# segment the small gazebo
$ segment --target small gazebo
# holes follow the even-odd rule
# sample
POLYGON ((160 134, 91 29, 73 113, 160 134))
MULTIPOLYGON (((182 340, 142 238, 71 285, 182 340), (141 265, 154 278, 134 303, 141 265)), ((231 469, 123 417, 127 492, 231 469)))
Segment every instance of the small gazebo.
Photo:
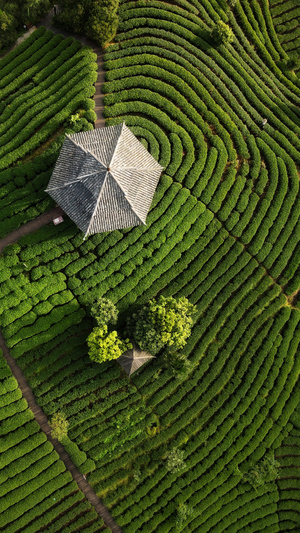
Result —
POLYGON ((142 350, 133 342, 133 348, 125 352, 117 360, 122 367, 126 373, 130 376, 137 370, 147 362, 155 357, 149 353, 142 350))
POLYGON ((118 125, 67 135, 46 190, 49 194, 82 231, 87 236, 92 234, 130 227, 146 223, 146 218, 163 168, 156 161, 142 144, 133 134, 125 124, 118 125))

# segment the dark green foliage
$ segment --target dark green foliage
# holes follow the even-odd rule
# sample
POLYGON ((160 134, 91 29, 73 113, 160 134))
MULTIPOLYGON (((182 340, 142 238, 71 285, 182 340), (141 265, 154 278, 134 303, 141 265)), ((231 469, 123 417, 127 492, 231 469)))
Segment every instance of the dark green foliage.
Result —
POLYGON ((192 370, 192 365, 190 361, 186 357, 183 353, 171 352, 166 351, 163 355, 163 363, 165 367, 174 377, 182 379, 188 375, 192 370))
POLYGON ((46 13, 51 8, 51 2, 48 0, 15 0, 13 3, 8 0, 1 0, 0 5, 0 25, 1 29, 0 44, 0 50, 9 47, 17 38, 21 30, 24 31, 23 25, 29 22, 36 23, 42 14, 46 13))
POLYGON ((103 46, 112 40, 116 33, 118 25, 118 17, 117 13, 119 4, 119 0, 84 0, 79 4, 75 4, 70 0, 62 0, 58 2, 59 8, 59 13, 55 18, 57 23, 66 27, 77 33, 84 33, 99 44, 103 46))

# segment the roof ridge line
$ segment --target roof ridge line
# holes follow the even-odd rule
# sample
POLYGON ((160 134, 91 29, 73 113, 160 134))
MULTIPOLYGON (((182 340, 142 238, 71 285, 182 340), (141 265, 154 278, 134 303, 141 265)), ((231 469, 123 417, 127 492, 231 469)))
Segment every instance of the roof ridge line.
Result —
MULTIPOLYGON (((65 187, 71 184, 76 183, 80 183, 82 179, 87 177, 94 176, 99 173, 99 169, 98 171, 94 171, 93 173, 80 176, 72 181, 65 183, 59 186, 54 187, 45 189, 45 191, 52 190, 61 189, 59 188, 65 187)), ((103 170, 102 171, 103 173, 103 170)))
POLYGON ((107 169, 107 166, 101 161, 100 160, 90 149, 87 149, 86 152, 87 153, 89 154, 99 163, 106 169, 107 169))
POLYGON ((136 216, 141 222, 142 224, 146 225, 146 224, 136 212, 130 201, 128 200, 127 195, 127 194, 124 189, 120 184, 116 178, 115 177, 112 170, 110 173, 113 179, 118 186, 121 190, 123 193, 126 200, 130 206, 133 212, 136 216))
POLYGON ((67 183, 62 184, 62 185, 50 188, 45 189, 44 191, 47 192, 50 190, 56 190, 67 186, 74 183, 80 182, 79 178, 74 180, 67 183))
POLYGON ((102 195, 104 186, 107 179, 107 175, 109 174, 109 171, 107 171, 104 178, 101 189, 99 193, 95 207, 91 217, 90 220, 89 224, 84 236, 84 241, 86 237, 87 237, 89 229, 93 220, 95 213, 99 203, 99 201, 102 195))
POLYGON ((87 151, 82 145, 77 143, 73 138, 71 138, 70 134, 66 134, 66 137, 78 147, 80 148, 86 153, 87 151))
MULTIPOLYGON (((83 147, 82 144, 78 144, 75 140, 71 138, 69 134, 66 134, 66 135, 76 146, 84 151, 86 155, 88 154, 90 155, 106 169, 107 168, 105 164, 89 149, 83 147)), ((81 169, 84 163, 84 160, 81 164, 80 169, 81 169)), ((84 132, 77 132, 80 133, 86 133, 84 132)), ((95 131, 94 129, 93 131, 95 131)), ((80 173, 80 170, 79 171, 80 173)))
POLYGON ((125 122, 122 123, 121 131, 119 136, 115 147, 109 164, 109 167, 111 167, 117 147, 118 147, 122 134, 123 131, 126 126, 125 122))

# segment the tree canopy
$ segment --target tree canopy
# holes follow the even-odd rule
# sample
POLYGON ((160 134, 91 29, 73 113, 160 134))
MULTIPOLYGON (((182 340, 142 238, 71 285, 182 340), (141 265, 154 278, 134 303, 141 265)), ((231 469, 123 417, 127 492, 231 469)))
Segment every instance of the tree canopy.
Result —
POLYGON ((226 45, 232 42, 234 37, 233 31, 232 30, 229 25, 228 25, 224 22, 222 20, 218 20, 215 26, 212 31, 212 36, 217 43, 226 45))
POLYGON ((59 8, 59 13, 56 18, 58 22, 77 33, 83 33, 103 46, 112 40, 116 33, 118 25, 118 19, 117 12, 119 5, 119 0, 82 0, 78 2, 71 0, 62 0, 58 2, 59 8))
POLYGON ((91 360, 100 363, 104 362, 104 361, 116 359, 121 356, 124 352, 132 347, 128 340, 123 340, 119 338, 117 331, 108 332, 108 325, 103 326, 94 328, 88 337, 87 342, 89 350, 89 356, 91 360))
POLYGON ((167 347, 174 351, 182 348, 186 343, 188 337, 190 336, 193 323, 192 315, 196 312, 196 307, 183 297, 178 299, 160 296, 158 300, 152 299, 140 310, 131 317, 128 322, 128 329, 127 333, 135 340, 142 350, 148 351, 153 355, 157 354, 162 348, 167 347))
POLYGON ((62 412, 56 412, 52 417, 50 423, 51 429, 51 434, 53 438, 55 438, 60 441, 65 437, 67 436, 68 429, 69 423, 66 418, 65 414, 62 412))
POLYGON ((116 324, 118 316, 118 311, 115 305, 110 300, 106 298, 100 297, 93 304, 91 308, 91 314, 95 319, 99 327, 101 327, 106 324, 110 323, 111 324, 116 324))
POLYGON ((23 30, 23 25, 29 21, 35 23, 41 15, 51 8, 51 2, 48 0, 16 0, 12 1, 8 0, 0 0, 0 49, 10 46, 17 39, 19 30, 23 30))

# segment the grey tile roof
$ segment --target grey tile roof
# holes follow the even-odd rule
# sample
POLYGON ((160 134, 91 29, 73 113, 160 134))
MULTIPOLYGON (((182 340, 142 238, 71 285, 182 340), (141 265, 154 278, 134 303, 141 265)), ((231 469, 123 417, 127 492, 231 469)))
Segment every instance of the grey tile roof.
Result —
POLYGON ((46 190, 86 235, 134 226, 145 222, 163 167, 160 166, 124 123, 119 125, 68 135, 64 143, 46 190))
POLYGON ((133 374, 137 370, 147 362, 155 357, 149 353, 141 350, 134 342, 133 344, 133 348, 125 352, 117 359, 118 362, 129 376, 133 374))

